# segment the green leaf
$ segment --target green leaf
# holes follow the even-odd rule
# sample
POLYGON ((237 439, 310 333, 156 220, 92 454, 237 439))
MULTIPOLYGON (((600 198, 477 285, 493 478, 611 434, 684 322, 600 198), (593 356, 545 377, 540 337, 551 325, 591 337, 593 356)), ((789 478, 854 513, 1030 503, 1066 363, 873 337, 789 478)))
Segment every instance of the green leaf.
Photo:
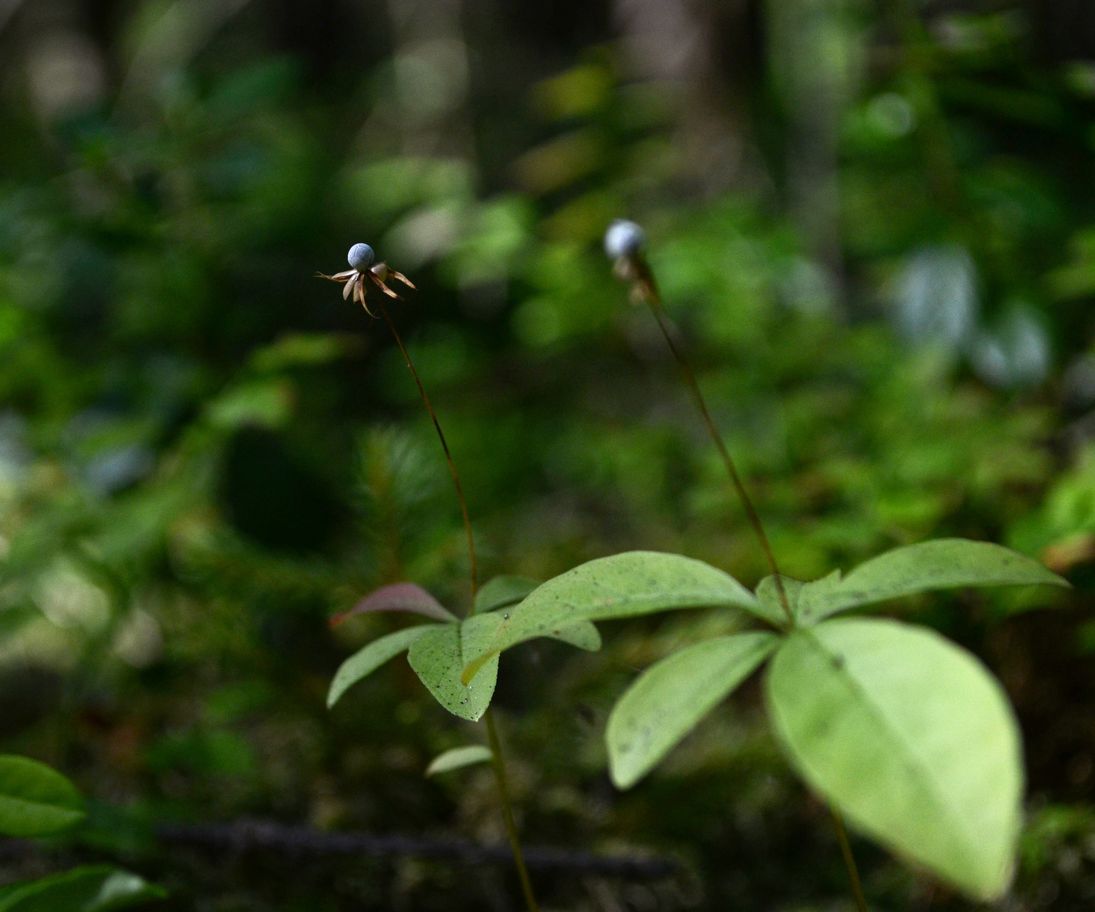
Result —
POLYGON ((426 776, 430 776, 451 771, 490 760, 492 756, 491 750, 483 745, 471 745, 452 749, 445 751, 433 759, 426 771, 426 776))
MULTIPOLYGON (((436 629, 442 625, 424 624, 403 629, 380 638, 368 644, 343 662, 332 680, 327 699, 328 708, 333 707, 348 689, 366 677, 383 664, 410 648, 414 642, 430 631, 436 629)), ((455 625, 451 625, 455 631, 455 625)))
MULTIPOLYGON (((509 619, 509 612, 502 610, 474 616, 464 621, 461 626, 463 655, 477 655, 489 646, 509 619)), ((545 634, 547 638, 555 639, 584 650, 593 652, 601 649, 602 641, 596 626, 588 621, 581 621, 545 634)))
POLYGON ((0 757, 0 833, 11 836, 26 837, 47 835, 67 829, 82 819, 85 813, 82 798, 73 784, 60 773, 37 761, 20 756, 4 755, 0 757))
POLYGON ((464 622, 465 644, 475 643, 475 648, 464 647, 469 662, 464 671, 464 680, 470 680, 491 657, 519 643, 541 636, 558 636, 562 630, 579 622, 628 617, 665 610, 713 606, 740 607, 764 618, 756 598, 731 576, 705 563, 679 555, 636 551, 590 561, 544 583, 510 611, 503 624, 488 638, 482 635, 481 626, 492 624, 491 615, 475 615, 464 622))
POLYGON ((796 769, 810 786, 835 805, 856 826, 903 857, 926 868, 976 898, 990 899, 1002 896, 1010 881, 1020 823, 1022 775, 1020 738, 1017 725, 1002 689, 973 656, 931 631, 889 620, 841 619, 792 633, 775 654, 765 685, 772 722, 796 769))
POLYGON ((612 780, 620 788, 629 788, 648 772, 698 724, 700 720, 740 684, 778 645, 780 638, 773 633, 751 632, 716 638, 685 648, 653 665, 638 678, 615 705, 609 718, 606 734, 612 780))
MULTIPOLYGON (((770 622, 781 628, 788 626, 788 616, 780 598, 774 575, 768 575, 761 580, 756 589, 756 597, 761 608, 765 613, 765 618, 770 622)), ((804 583, 786 576, 781 575, 781 579, 791 612, 796 615, 799 595, 804 583)))
POLYGON ((515 604, 520 601, 540 585, 539 581, 523 576, 502 575, 492 578, 480 588, 475 598, 473 614, 479 614, 489 612, 515 604))
POLYGON ((591 652, 599 651, 602 645, 602 641, 599 631, 593 623, 587 621, 583 621, 566 627, 555 633, 549 634, 550 638, 561 641, 580 649, 591 652))
POLYGON ((461 682, 461 671, 465 664, 461 647, 461 625, 445 625, 432 628, 411 645, 408 657, 411 666, 434 697, 445 709, 457 716, 472 721, 477 721, 487 709, 495 688, 498 666, 497 655, 486 664, 481 674, 467 684, 461 682))
MULTIPOLYGON (((538 581, 526 577, 512 576, 500 576, 492 579, 480 589, 476 597, 473 614, 491 614, 497 619, 493 625, 486 621, 478 621, 470 641, 465 635, 463 646, 465 654, 469 654, 469 642, 486 644, 497 631, 499 625, 508 618, 508 613, 498 612, 520 601, 540 585, 538 581)), ((586 651, 598 651, 602 644, 601 637, 595 626, 586 620, 547 635, 586 651)))
POLYGON ((859 606, 926 591, 962 587, 1044 584, 1068 586, 1067 582, 1034 560, 996 544, 959 539, 941 539, 894 549, 864 563, 841 579, 838 573, 804 585, 799 597, 797 618, 800 624, 811 624, 833 614, 859 606))
POLYGON ((165 891, 149 884, 137 875, 107 866, 87 866, 16 885, 0 897, 0 912, 110 912, 165 897, 165 891))

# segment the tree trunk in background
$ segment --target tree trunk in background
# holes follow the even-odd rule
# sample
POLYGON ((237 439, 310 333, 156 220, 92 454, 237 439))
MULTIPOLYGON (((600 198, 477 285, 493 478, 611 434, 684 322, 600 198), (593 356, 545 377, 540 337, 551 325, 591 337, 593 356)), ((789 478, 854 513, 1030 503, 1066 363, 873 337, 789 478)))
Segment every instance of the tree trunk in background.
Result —
POLYGON ((18 57, 25 68, 29 99, 36 115, 45 122, 89 109, 103 100, 108 89, 106 61, 101 50, 90 34, 80 4, 74 0, 39 0, 22 5, 9 3, 0 12, 0 17, 10 16, 15 46, 20 50, 18 57))
POLYGON ((613 19, 622 36, 624 52, 636 76, 660 82, 672 93, 673 108, 677 113, 677 145, 686 179, 696 184, 703 195, 713 195, 742 182, 750 160, 745 134, 744 98, 734 96, 725 72, 736 62, 723 59, 718 43, 723 28, 732 36, 746 35, 747 0, 735 0, 728 4, 689 3, 684 0, 613 0, 613 19))
POLYGON ((391 100, 399 110, 395 128, 400 133, 402 153, 410 155, 454 155, 473 162, 473 136, 468 109, 469 79, 468 49, 463 30, 462 0, 388 0, 388 13, 392 27, 394 96, 391 100))
POLYGON ((814 258, 825 268, 837 289, 842 285, 842 273, 838 152, 839 130, 843 112, 855 92, 862 45, 848 0, 770 0, 767 7, 770 29, 769 76, 785 118, 786 178, 784 184, 789 212, 814 258))

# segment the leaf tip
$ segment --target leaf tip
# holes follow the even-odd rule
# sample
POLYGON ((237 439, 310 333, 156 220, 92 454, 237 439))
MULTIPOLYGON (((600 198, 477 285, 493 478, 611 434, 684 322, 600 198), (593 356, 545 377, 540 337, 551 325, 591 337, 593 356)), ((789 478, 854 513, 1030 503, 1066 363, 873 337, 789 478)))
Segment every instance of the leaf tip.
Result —
POLYGON ((638 782, 642 775, 633 769, 622 768, 615 763, 610 761, 609 775, 614 787, 621 791, 628 790, 638 782))

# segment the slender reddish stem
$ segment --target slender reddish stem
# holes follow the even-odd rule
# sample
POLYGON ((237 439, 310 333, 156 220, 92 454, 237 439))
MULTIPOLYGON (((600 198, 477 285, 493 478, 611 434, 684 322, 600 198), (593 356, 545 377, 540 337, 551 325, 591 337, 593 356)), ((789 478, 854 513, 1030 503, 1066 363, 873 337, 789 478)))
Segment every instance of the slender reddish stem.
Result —
POLYGON ((774 553, 760 518, 721 435, 717 429, 695 375, 682 349, 677 343, 652 272, 644 260, 636 260, 633 265, 638 269, 637 286, 642 297, 648 304, 666 342, 680 368, 686 386, 689 390, 707 431, 718 451, 734 489, 771 570, 780 603, 790 625, 794 625, 794 618, 774 553))
POLYGON ((432 404, 419 374, 412 359, 384 302, 380 300, 377 306, 392 335, 415 382, 422 402, 433 423, 438 438, 441 445, 459 504, 466 538, 470 569, 470 581, 473 606, 478 589, 478 567, 474 536, 467 504, 459 474, 437 414, 432 404))

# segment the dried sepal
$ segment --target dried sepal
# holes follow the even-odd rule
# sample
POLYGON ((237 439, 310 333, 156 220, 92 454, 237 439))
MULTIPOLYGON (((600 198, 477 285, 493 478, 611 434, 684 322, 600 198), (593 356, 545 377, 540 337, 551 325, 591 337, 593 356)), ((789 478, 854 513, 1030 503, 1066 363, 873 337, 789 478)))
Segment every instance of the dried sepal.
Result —
POLYGON ((382 292, 389 297, 394 299, 398 299, 399 295, 385 284, 384 280, 372 273, 370 276, 374 284, 382 292))

